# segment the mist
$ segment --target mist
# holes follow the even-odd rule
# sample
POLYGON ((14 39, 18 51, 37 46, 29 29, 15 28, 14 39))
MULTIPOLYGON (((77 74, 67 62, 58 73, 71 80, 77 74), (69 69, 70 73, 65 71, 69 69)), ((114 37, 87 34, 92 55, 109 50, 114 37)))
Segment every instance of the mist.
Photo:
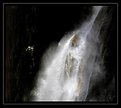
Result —
MULTIPOLYGON (((40 70, 38 71, 36 84, 35 88, 32 92, 34 101, 81 101, 85 101, 87 96, 89 92, 89 88, 90 82, 91 79, 96 81, 98 80, 102 80, 105 75, 105 67, 103 63, 103 55, 104 57, 103 48, 103 40, 103 35, 105 35, 105 30, 102 35, 100 32, 104 22, 107 20, 107 14, 106 12, 108 8, 105 6, 93 6, 93 13, 91 17, 87 20, 82 23, 80 27, 75 29, 76 30, 71 31, 63 37, 60 41, 57 46, 50 46, 49 50, 47 50, 41 62, 42 62, 42 66, 40 66, 40 70), (92 78, 92 72, 93 73, 93 77, 95 78, 92 78)), ((108 19, 108 23, 110 23, 110 19, 108 19)))

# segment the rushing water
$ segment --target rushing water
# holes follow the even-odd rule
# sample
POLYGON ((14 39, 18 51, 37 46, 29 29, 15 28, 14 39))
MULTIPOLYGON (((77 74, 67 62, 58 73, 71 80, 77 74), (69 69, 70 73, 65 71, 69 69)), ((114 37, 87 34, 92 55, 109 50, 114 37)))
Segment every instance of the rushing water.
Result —
POLYGON ((42 62, 42 66, 41 66, 37 76, 37 80, 35 88, 32 92, 34 96, 33 95, 33 100, 36 101, 65 101, 85 101, 86 97, 87 97, 90 81, 91 76, 93 71, 103 71, 103 64, 101 61, 96 61, 96 58, 100 56, 102 52, 102 48, 103 44, 99 38, 101 26, 102 26, 102 21, 104 20, 105 16, 105 8, 107 7, 98 6, 94 6, 93 9, 93 14, 89 20, 84 22, 80 27, 68 34, 64 36, 60 42, 59 42, 57 47, 53 46, 51 46, 45 54, 43 59, 42 62))

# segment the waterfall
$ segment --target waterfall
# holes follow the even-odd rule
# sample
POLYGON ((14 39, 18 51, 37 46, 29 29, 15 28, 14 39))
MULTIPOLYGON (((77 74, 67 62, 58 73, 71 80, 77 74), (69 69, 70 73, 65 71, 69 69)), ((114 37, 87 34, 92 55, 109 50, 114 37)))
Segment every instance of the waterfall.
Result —
POLYGON ((96 71, 97 66, 101 71, 102 67, 98 64, 100 64, 100 62, 95 62, 97 56, 100 56, 102 52, 102 44, 99 37, 102 24, 103 19, 104 21, 105 15, 105 11, 104 13, 106 7, 98 6, 93 6, 93 14, 89 20, 84 22, 80 27, 66 35, 62 38, 56 47, 55 46, 51 46, 49 50, 45 53, 44 57, 41 62, 42 62, 42 66, 41 66, 36 78, 37 78, 36 85, 33 91, 32 90, 33 97, 32 101, 85 101, 86 97, 87 97, 90 81, 91 76, 93 71, 96 71))

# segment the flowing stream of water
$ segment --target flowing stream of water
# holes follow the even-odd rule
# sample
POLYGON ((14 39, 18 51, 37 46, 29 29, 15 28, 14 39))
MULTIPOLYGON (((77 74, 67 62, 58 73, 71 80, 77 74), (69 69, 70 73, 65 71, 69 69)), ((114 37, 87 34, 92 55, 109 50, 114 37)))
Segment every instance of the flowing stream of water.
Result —
POLYGON ((37 80, 35 89, 33 91, 33 100, 36 101, 79 101, 85 101, 85 100, 87 96, 92 72, 96 70, 98 66, 98 70, 100 70, 103 68, 99 65, 100 63, 99 62, 95 62, 96 57, 101 54, 102 49, 101 44, 98 46, 97 42, 98 43, 100 43, 100 41, 98 37, 101 27, 102 21, 106 13, 101 10, 106 7, 98 6, 93 6, 93 13, 91 17, 88 21, 85 21, 80 27, 68 34, 64 36, 58 44, 57 47, 51 46, 49 50, 45 53, 44 58, 42 61, 43 66, 41 66, 37 76, 37 80), (98 16, 99 14, 101 14, 99 19, 98 16))

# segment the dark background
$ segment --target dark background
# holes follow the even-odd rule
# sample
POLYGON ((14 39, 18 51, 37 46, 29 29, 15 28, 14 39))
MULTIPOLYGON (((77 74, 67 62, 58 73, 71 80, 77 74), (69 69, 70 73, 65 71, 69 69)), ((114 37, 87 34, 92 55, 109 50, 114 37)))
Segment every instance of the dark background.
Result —
MULTIPOLYGON (((5 59, 5 63, 4 67, 5 71, 4 75, 5 79, 5 85, 4 83, 5 89, 5 102, 22 102, 27 101, 31 99, 30 92, 34 86, 34 77, 35 77, 40 65, 40 60, 44 52, 52 42, 59 42, 59 41, 64 35, 66 33, 72 30, 82 22, 90 17, 92 13, 92 10, 91 5, 82 5, 78 4, 74 5, 60 4, 45 4, 29 5, 21 4, 17 5, 15 4, 13 5, 5 5, 4 10, 4 26, 5 24, 4 33, 5 59), (34 45, 34 50, 32 56, 30 51, 25 51, 25 50, 30 44, 30 46, 34 45), (31 64, 32 68, 29 68, 31 64), (34 63, 36 65, 33 65, 33 61, 34 63), (34 61, 31 59, 34 58, 34 61)), ((117 28, 116 7, 115 5, 113 9, 112 20, 108 29, 109 33, 107 36, 110 38, 107 44, 107 47, 110 52, 105 58, 106 62, 107 71, 106 78, 107 80, 100 86, 106 88, 107 87, 107 92, 110 92, 110 90, 108 91, 109 87, 106 85, 110 85, 113 78, 116 74, 116 65, 117 67, 116 61, 117 37, 117 28)), ((116 97, 114 92, 115 91, 111 91, 113 98, 109 99, 112 101, 116 101, 116 97)), ((91 94, 96 97, 96 94, 92 92, 91 94)), ((101 94, 100 92, 96 92, 96 93, 101 94)), ((112 90, 113 89, 114 90, 114 88, 109 88, 112 90)), ((101 90, 96 90, 99 91, 101 90)))

